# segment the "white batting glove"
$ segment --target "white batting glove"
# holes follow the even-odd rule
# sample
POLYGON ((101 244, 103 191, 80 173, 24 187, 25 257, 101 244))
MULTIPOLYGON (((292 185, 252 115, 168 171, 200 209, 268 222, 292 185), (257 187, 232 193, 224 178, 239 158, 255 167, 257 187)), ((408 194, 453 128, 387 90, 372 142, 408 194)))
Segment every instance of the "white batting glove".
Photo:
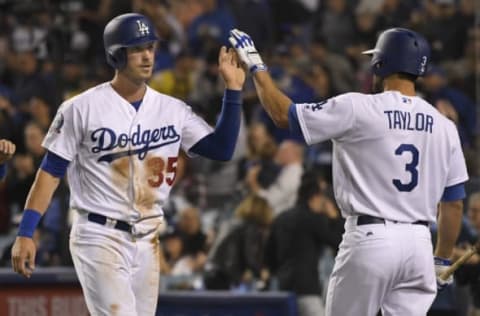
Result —
POLYGON ((446 259, 438 257, 434 257, 435 269, 436 276, 437 282, 437 290, 440 291, 447 287, 449 285, 453 283, 453 275, 450 275, 446 280, 440 279, 440 275, 450 267, 451 263, 450 259, 446 259))
POLYGON ((262 60, 257 50, 254 45, 253 41, 249 35, 237 29, 231 29, 229 40, 232 46, 236 51, 241 61, 246 64, 249 70, 252 74, 258 71, 266 71, 267 67, 262 60))

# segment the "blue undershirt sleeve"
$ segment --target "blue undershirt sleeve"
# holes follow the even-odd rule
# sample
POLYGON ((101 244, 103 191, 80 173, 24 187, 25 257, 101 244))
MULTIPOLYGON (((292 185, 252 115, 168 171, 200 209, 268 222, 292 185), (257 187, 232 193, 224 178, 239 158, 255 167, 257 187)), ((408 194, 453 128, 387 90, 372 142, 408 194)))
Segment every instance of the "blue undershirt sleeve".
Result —
POLYGON ((6 164, 1 164, 0 167, 0 179, 3 179, 4 175, 5 177, 6 171, 6 164))
POLYGON ((464 199, 466 197, 465 186, 464 188, 464 183, 460 183, 449 187, 446 187, 442 196, 441 201, 443 202, 447 202, 464 199))
POLYGON ((289 124, 289 128, 290 132, 294 138, 299 139, 300 139, 304 142, 305 142, 305 138, 304 137, 299 123, 298 116, 296 110, 296 106, 293 102, 289 107, 288 118, 289 124))
POLYGON ((221 112, 214 131, 203 138, 191 147, 190 151, 194 153, 210 159, 222 161, 227 161, 232 158, 239 132, 241 117, 241 106, 242 102, 241 95, 241 91, 227 89, 224 94, 221 112))
POLYGON ((69 164, 69 161, 57 155, 50 151, 48 151, 45 155, 40 166, 41 169, 46 172, 57 178, 62 178, 65 174, 69 164))

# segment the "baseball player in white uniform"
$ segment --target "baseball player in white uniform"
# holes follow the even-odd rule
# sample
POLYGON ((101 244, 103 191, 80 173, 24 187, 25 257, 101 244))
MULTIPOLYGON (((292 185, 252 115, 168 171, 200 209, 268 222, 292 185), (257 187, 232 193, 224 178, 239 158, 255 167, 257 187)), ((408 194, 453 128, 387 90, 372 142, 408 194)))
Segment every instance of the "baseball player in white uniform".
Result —
POLYGON ((375 48, 364 53, 373 55, 371 63, 376 88, 380 88, 377 94, 347 93, 318 103, 296 104, 276 88, 250 36, 238 30, 232 30, 230 41, 243 62, 253 75, 257 92, 262 104, 273 120, 279 127, 289 127, 292 132, 302 136, 308 145, 333 139, 333 174, 335 197, 346 220, 345 233, 336 258, 327 293, 326 316, 375 316, 380 309, 384 316, 407 316, 425 315, 436 295, 436 290, 452 282, 451 278, 445 281, 437 276, 450 265, 450 257, 459 232, 465 191, 463 185, 468 179, 463 153, 455 125, 415 93, 415 79, 425 73, 430 54, 429 45, 422 36, 408 29, 396 28, 387 30, 380 35, 375 48), (438 237, 435 253, 432 248, 429 225, 438 221, 438 237))
POLYGON ((141 14, 129 13, 113 18, 104 29, 104 43, 108 63, 116 69, 113 80, 92 88, 62 104, 43 143, 48 150, 28 196, 18 235, 12 250, 13 270, 27 277, 33 273, 35 258, 35 247, 31 237, 41 216, 45 212, 53 193, 68 167, 68 180, 71 194, 70 205, 79 215, 73 224, 70 237, 70 248, 75 268, 81 283, 87 306, 92 315, 154 315, 158 298, 159 280, 159 252, 158 235, 163 215, 162 209, 175 179, 179 149, 218 160, 229 160, 232 156, 239 130, 241 110, 241 91, 246 74, 238 63, 233 49, 221 48, 219 55, 219 71, 226 85, 222 110, 215 130, 192 111, 190 107, 178 99, 158 93, 147 86, 146 81, 151 77, 157 38, 152 22, 141 14))

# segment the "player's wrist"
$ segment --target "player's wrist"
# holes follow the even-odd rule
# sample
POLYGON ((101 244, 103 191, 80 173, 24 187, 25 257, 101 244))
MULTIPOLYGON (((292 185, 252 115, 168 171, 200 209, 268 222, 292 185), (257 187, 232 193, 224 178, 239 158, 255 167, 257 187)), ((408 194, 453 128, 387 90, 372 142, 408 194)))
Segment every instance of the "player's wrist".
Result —
POLYGON ((437 265, 451 265, 451 261, 450 259, 437 256, 434 256, 434 263, 437 265))
POLYGON ((19 228, 17 235, 17 236, 24 237, 32 238, 35 230, 39 223, 42 215, 41 213, 35 210, 31 209, 25 209, 20 223, 19 228))
POLYGON ((267 68, 266 64, 262 63, 263 64, 256 64, 251 67, 250 68, 250 73, 253 75, 258 72, 264 71, 268 71, 268 66, 267 68))
POLYGON ((224 99, 224 103, 232 104, 236 104, 241 105, 242 101, 242 99, 241 90, 233 89, 229 89, 228 86, 226 90, 225 88, 223 99, 224 99))
POLYGON ((237 91, 241 91, 243 87, 243 85, 235 82, 226 82, 225 84, 226 90, 237 91))

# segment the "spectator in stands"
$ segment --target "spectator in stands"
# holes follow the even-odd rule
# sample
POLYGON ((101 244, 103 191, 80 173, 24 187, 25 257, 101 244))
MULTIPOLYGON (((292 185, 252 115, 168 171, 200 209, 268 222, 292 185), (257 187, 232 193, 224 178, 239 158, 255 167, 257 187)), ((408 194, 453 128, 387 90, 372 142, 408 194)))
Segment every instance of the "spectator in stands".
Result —
POLYGON ((358 6, 355 10, 354 21, 355 35, 348 44, 346 51, 348 57, 352 60, 357 60, 359 55, 370 47, 374 47, 375 45, 377 35, 381 30, 382 28, 379 22, 379 18, 377 15, 377 13, 371 10, 358 6))
POLYGON ((0 82, 0 134, 2 138, 13 139, 15 138, 16 127, 15 124, 16 108, 12 105, 11 94, 7 87, 3 89, 0 82))
POLYGON ((419 31, 424 34, 431 44, 432 50, 432 61, 437 63, 443 61, 457 59, 462 56, 465 45, 467 29, 461 20, 462 18, 457 12, 455 0, 429 0, 425 2, 426 15, 423 26, 419 31))
POLYGON ((453 86, 466 94, 470 99, 475 100, 476 96, 476 91, 478 83, 476 78, 480 76, 480 58, 478 58, 477 53, 480 46, 480 26, 469 28, 465 51, 465 55, 458 59, 443 63, 442 65, 449 77, 449 80, 453 86))
POLYGON ((229 30, 232 29, 235 23, 233 17, 227 9, 220 7, 217 0, 200 0, 199 3, 203 9, 203 13, 197 17, 195 19, 187 29, 188 43, 191 50, 198 56, 204 56, 207 52, 220 46, 228 44, 229 30))
POLYGON ((294 205, 297 198, 297 192, 303 171, 303 145, 293 140, 285 140, 280 145, 275 157, 275 161, 281 168, 280 172, 272 184, 265 189, 261 187, 258 176, 261 170, 261 166, 255 165, 247 172, 246 181, 248 186, 252 193, 257 195, 267 200, 269 204, 272 208, 275 216, 288 209, 294 205))
MULTIPOLYGON (((285 35, 287 34, 295 36, 302 37, 302 40, 308 40, 310 35, 312 22, 319 7, 322 1, 316 0, 311 0, 307 1, 301 0, 284 0, 280 1, 267 1, 271 9, 274 25, 275 38, 277 42, 281 42, 285 39, 285 35)), ((252 38, 257 41, 255 37, 252 38)))
POLYGON ((156 73, 154 73, 150 81, 150 86, 154 89, 161 93, 170 95, 183 100, 187 100, 189 96, 193 91, 195 70, 195 59, 188 53, 184 52, 177 55, 175 59, 174 67, 171 69, 166 69, 156 73))
POLYGON ((207 235, 202 231, 201 220, 199 209, 193 207, 189 207, 180 211, 179 218, 177 225, 178 233, 182 239, 183 247, 183 254, 191 258, 191 266, 193 271, 200 271, 203 267, 206 260, 206 256, 209 246, 207 243, 207 235))
POLYGON ((78 94, 82 91, 81 86, 81 82, 85 75, 86 70, 84 68, 80 56, 76 55, 73 53, 68 53, 65 57, 64 63, 61 68, 61 81, 63 93, 62 98, 64 100, 68 99, 78 94))
MULTIPOLYGON (((257 48, 261 51, 270 51, 273 47, 274 25, 272 19, 272 14, 269 5, 267 1, 237 0, 227 0, 229 1, 224 1, 237 22, 236 25, 239 29, 245 30, 255 40, 259 43, 257 48)), ((282 1, 283 6, 286 1, 282 1)))
POLYGON ((272 211, 265 199, 254 195, 249 195, 239 204, 235 211, 235 218, 224 227, 220 231, 215 243, 209 253, 207 263, 205 267, 204 278, 205 288, 213 290, 225 290, 240 286, 251 287, 252 277, 257 280, 261 280, 266 277, 262 271, 264 244, 267 233, 267 229, 271 221, 272 211))
POLYGON ((314 90, 315 95, 314 100, 322 101, 327 99, 337 94, 332 85, 330 73, 327 68, 321 64, 315 63, 314 64, 310 64, 308 68, 304 70, 303 78, 306 83, 314 90))
POLYGON ((32 121, 36 123, 40 128, 44 130, 48 130, 52 120, 52 105, 47 102, 49 102, 43 93, 36 95, 32 96, 29 100, 28 107, 28 111, 30 115, 32 121))
MULTIPOLYGON (((475 254, 463 265, 457 270, 456 275, 457 282, 460 284, 469 284, 473 303, 469 316, 480 316, 480 254, 475 254)), ((467 205, 467 213, 470 221, 477 233, 477 243, 480 232, 480 190, 470 195, 467 205)), ((453 256, 455 260, 465 253, 470 245, 466 244, 461 247, 455 248, 453 256)))
POLYGON ((311 62, 322 65, 328 69, 331 75, 332 86, 333 90, 342 93, 350 91, 355 91, 358 89, 355 77, 355 72, 347 59, 342 55, 333 53, 326 48, 324 37, 318 37, 312 41, 309 51, 311 62))
POLYGON ((381 7, 379 12, 381 21, 382 28, 385 29, 395 27, 406 27, 408 22, 412 7, 411 4, 414 1, 396 0, 384 0, 381 7))
POLYGON ((36 168, 33 156, 27 153, 17 153, 14 157, 12 163, 12 168, 7 178, 7 193, 9 197, 9 207, 12 213, 15 215, 19 214, 22 210, 25 201, 31 186, 34 180, 36 168))
POLYGON ((328 49, 337 54, 345 54, 345 48, 351 41, 355 35, 355 30, 352 15, 346 0, 327 0, 325 9, 321 15, 317 17, 316 25, 315 29, 318 30, 315 36, 323 36, 326 40, 328 49))
POLYGON ((318 267, 323 247, 330 246, 336 251, 341 239, 343 221, 340 219, 339 212, 333 201, 326 196, 323 189, 324 181, 319 175, 313 172, 304 172, 302 179, 295 207, 282 213, 275 218, 272 224, 265 252, 265 261, 272 274, 278 279, 279 289, 283 291, 291 291, 296 294, 299 312, 299 316, 324 316, 324 305, 322 299, 322 286, 320 279, 318 267))
POLYGON ((217 116, 221 108, 215 104, 220 103, 223 96, 224 86, 222 80, 219 80, 218 63, 218 50, 212 50, 207 53, 204 59, 204 62, 202 66, 195 75, 195 79, 194 86, 188 98, 195 110, 201 113, 202 117, 208 122, 212 124, 216 123, 217 116))
POLYGON ((274 162, 274 157, 277 150, 277 145, 272 137, 267 130, 264 124, 257 122, 255 122, 250 125, 247 136, 247 154, 245 158, 242 162, 240 178, 243 179, 247 171, 253 166, 260 166, 260 170, 257 179, 260 186, 265 189, 271 185, 279 174, 281 167, 274 162))
POLYGON ((12 65, 12 80, 14 97, 21 112, 28 112, 28 103, 33 96, 44 96, 44 98, 48 104, 58 104, 54 102, 59 99, 58 91, 53 84, 53 82, 42 73, 41 64, 34 51, 29 50, 16 53, 12 65))
POLYGON ((161 267, 160 270, 163 274, 167 275, 180 276, 178 275, 186 276, 190 276, 194 273, 194 268, 191 259, 187 256, 185 256, 184 243, 181 234, 175 228, 171 227, 161 238, 162 249, 162 253, 160 263, 161 267))
POLYGON ((471 146, 475 134, 476 118, 476 107, 472 100, 463 93, 457 89, 450 87, 444 71, 440 66, 431 65, 423 81, 423 86, 426 93, 426 100, 437 108, 441 112, 456 123, 459 132, 462 145, 471 146))

